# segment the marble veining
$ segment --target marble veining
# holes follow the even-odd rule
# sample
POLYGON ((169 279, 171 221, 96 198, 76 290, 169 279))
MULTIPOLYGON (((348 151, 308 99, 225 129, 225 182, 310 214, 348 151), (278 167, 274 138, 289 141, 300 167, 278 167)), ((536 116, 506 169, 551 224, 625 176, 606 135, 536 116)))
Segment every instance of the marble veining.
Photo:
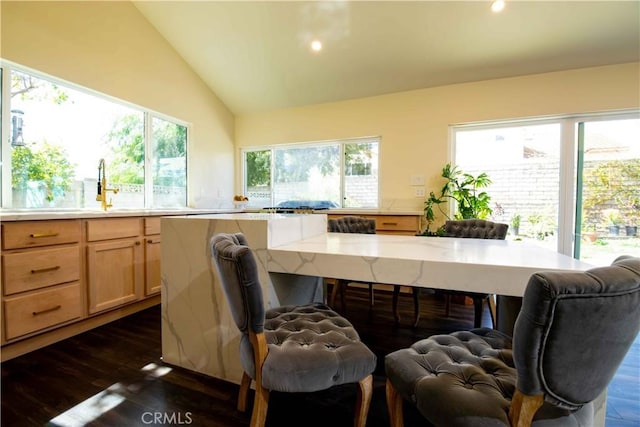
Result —
POLYGON ((276 307, 285 304, 307 303, 322 300, 322 278, 278 273, 270 274, 268 270, 269 248, 271 244, 284 244, 326 232, 326 215, 234 214, 165 217, 161 218, 162 242, 161 256, 162 274, 162 334, 163 360, 168 363, 238 383, 242 373, 238 353, 240 335, 232 318, 210 256, 209 242, 211 237, 220 232, 231 233, 242 232, 247 238, 256 257, 266 307, 276 307))
POLYGON ((162 217, 162 331, 163 359, 167 362, 238 383, 242 374, 238 354, 239 334, 231 316, 210 256, 209 241, 214 234, 222 232, 241 232, 245 235, 256 257, 266 308, 322 300, 322 278, 329 277, 393 284, 484 292, 508 296, 521 296, 532 272, 545 269, 560 270, 584 270, 592 266, 563 255, 521 242, 411 236, 326 233, 327 218, 326 214, 298 215, 259 213, 170 217, 162 217))

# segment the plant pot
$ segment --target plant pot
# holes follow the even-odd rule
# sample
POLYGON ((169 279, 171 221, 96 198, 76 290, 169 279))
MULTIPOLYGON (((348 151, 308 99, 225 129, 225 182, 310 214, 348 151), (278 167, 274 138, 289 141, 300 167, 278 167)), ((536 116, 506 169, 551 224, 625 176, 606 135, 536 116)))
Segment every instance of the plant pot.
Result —
POLYGON ((608 231, 609 235, 619 235, 620 227, 617 225, 611 225, 609 226, 608 227, 608 231))
POLYGON ((594 231, 589 231, 591 232, 584 232, 582 235, 583 239, 587 242, 592 243, 596 241, 598 237, 598 233, 594 231))
POLYGON ((628 236, 633 237, 637 235, 638 226, 625 226, 625 232, 626 236, 628 236))

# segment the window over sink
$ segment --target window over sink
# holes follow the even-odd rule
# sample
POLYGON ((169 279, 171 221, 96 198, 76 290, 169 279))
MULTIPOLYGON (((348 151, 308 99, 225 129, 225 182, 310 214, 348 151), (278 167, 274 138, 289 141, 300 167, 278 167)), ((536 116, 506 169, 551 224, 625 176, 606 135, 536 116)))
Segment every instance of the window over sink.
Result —
POLYGON ((4 60, 0 64, 2 72, 2 137, 1 152, 3 164, 2 179, 2 207, 24 209, 67 209, 100 208, 100 202, 96 200, 100 160, 104 158, 104 171, 109 189, 118 189, 118 194, 108 193, 115 208, 172 208, 185 207, 187 200, 186 163, 188 132, 188 125, 178 120, 9 62, 4 60))

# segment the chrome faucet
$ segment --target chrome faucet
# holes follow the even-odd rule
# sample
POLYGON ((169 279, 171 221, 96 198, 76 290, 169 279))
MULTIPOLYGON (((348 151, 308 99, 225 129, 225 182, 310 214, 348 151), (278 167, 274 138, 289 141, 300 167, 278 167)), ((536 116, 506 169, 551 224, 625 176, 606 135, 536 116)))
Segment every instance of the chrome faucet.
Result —
POLYGON ((118 189, 113 189, 107 188, 106 170, 104 157, 99 160, 98 172, 97 193, 96 200, 101 202, 102 209, 106 211, 108 208, 112 207, 111 198, 107 203, 107 194, 110 190, 114 194, 118 194, 118 189))

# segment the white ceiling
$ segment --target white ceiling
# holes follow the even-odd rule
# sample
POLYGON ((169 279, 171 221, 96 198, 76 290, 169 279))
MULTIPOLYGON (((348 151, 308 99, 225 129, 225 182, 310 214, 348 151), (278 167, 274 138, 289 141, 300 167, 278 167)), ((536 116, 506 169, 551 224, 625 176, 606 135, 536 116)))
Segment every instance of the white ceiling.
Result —
POLYGON ((456 83, 610 64, 640 61, 640 1, 508 1, 505 9, 499 14, 491 12, 489 1, 213 1, 133 1, 140 11, 235 114, 329 102, 456 83), (308 45, 313 38, 321 40, 324 47, 320 53, 312 53, 308 45))

